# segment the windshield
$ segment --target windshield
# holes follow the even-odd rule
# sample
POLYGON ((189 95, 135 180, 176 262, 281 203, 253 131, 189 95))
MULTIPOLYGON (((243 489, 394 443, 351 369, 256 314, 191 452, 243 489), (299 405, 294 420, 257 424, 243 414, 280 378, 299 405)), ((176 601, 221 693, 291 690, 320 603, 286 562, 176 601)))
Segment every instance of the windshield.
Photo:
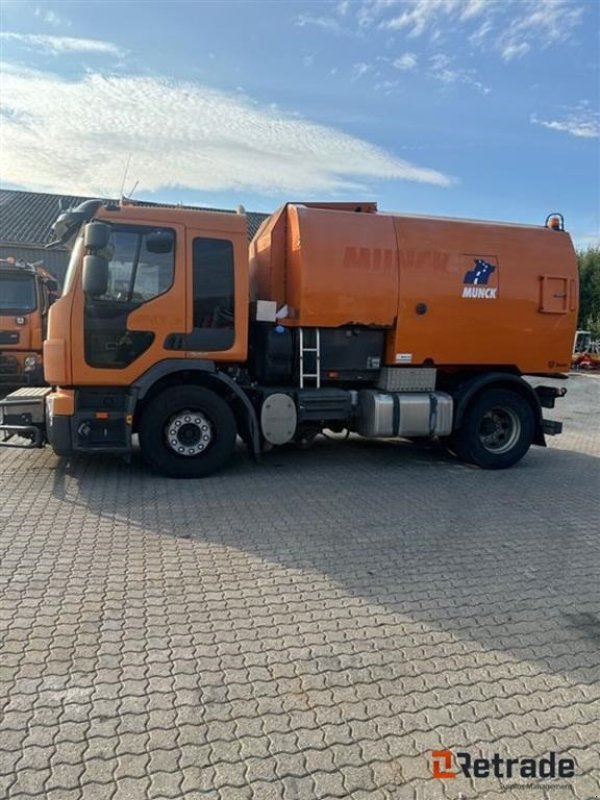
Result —
POLYGON ((11 273, 0 273, 0 313, 7 314, 23 314, 33 311, 36 307, 36 295, 34 279, 33 275, 22 275, 11 273))
POLYGON ((63 287, 62 296, 66 295, 71 291, 79 262, 80 262, 83 248, 83 231, 74 244, 66 273, 63 287))

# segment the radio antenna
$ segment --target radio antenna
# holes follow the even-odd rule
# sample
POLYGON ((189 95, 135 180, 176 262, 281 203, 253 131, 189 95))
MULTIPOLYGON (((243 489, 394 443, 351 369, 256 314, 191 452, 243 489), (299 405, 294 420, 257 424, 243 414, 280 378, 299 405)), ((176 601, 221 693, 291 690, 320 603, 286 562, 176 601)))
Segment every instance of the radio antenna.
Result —
POLYGON ((138 181, 137 179, 132 188, 128 194, 128 199, 131 200, 133 199, 133 195, 139 184, 139 179, 138 181))
POLYGON ((120 192, 120 201, 122 202, 124 195, 123 193, 129 167, 131 159, 131 153, 129 153, 125 167, 120 192))

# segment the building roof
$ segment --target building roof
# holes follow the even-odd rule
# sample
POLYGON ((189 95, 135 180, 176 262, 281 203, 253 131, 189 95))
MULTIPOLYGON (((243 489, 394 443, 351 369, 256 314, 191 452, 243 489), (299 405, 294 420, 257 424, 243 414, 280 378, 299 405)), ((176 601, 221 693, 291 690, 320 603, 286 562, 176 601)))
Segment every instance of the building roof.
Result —
MULTIPOLYGON (((52 240, 51 226, 59 214, 59 202, 63 203, 65 208, 78 204, 91 198, 87 197, 40 193, 11 190, 0 190, 0 243, 36 245, 42 246, 52 240)), ((263 220, 267 218, 267 214, 247 211, 248 237, 249 241, 254 236, 263 220)), ((156 203, 144 201, 135 201, 141 206, 163 206, 173 208, 182 208, 199 209, 200 207, 156 203)), ((201 208, 203 210, 236 213, 230 209, 201 208)))

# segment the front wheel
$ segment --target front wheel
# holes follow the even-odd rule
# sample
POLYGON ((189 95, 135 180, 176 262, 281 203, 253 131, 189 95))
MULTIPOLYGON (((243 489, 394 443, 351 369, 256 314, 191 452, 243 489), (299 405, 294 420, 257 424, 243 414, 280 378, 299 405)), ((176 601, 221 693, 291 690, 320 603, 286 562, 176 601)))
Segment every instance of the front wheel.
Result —
POLYGON ((528 401, 517 393, 503 389, 489 389, 476 398, 466 411, 460 428, 453 433, 450 442, 450 448, 463 460, 486 469, 502 469, 514 465, 526 454, 533 440, 535 422, 533 409, 528 401))
POLYGON ((142 415, 139 427, 140 445, 144 459, 156 471, 175 478, 196 478, 208 476, 222 468, 228 463, 234 452, 237 432, 235 418, 230 408, 222 398, 210 390, 196 386, 181 386, 166 389, 152 399, 142 415))

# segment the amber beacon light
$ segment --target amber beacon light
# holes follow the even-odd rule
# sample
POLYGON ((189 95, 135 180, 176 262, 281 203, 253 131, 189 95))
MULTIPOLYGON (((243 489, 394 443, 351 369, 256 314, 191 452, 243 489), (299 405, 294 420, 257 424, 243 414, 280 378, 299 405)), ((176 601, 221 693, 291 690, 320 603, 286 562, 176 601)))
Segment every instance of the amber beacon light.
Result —
POLYGON ((554 212, 546 218, 545 226, 553 230, 558 231, 565 231, 564 222, 564 218, 562 214, 554 212))

